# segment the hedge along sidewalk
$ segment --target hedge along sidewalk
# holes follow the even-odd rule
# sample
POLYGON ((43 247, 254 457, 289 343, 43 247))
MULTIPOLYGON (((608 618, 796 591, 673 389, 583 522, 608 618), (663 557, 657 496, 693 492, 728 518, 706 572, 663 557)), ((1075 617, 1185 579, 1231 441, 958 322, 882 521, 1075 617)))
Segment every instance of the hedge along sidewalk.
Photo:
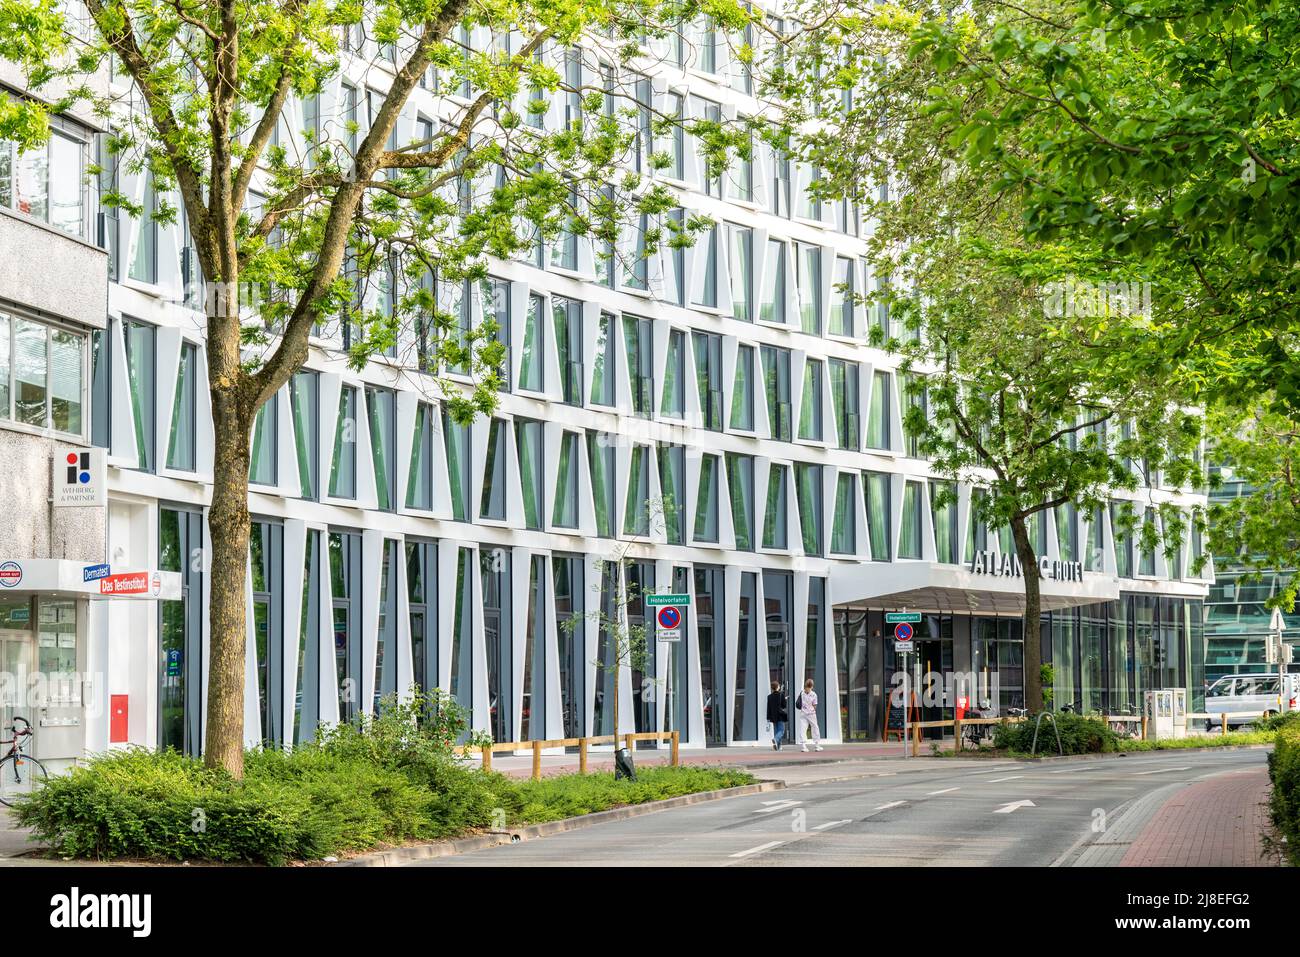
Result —
POLYGON ((409 845, 378 851, 366 852, 335 862, 332 866, 363 866, 370 867, 397 866, 418 861, 459 854, 539 838, 609 822, 624 820, 648 814, 726 798, 764 793, 785 788, 785 783, 780 781, 762 781, 754 784, 688 794, 662 800, 624 806, 555 821, 512 827, 507 830, 460 839, 409 845))

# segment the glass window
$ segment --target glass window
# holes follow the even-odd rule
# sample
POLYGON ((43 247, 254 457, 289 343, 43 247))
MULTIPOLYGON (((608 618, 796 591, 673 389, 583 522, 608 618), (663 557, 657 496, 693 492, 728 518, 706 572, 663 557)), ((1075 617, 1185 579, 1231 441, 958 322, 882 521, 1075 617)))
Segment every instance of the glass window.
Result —
POLYGON ((178 375, 173 406, 168 451, 167 468, 184 471, 195 471, 195 446, 196 412, 197 346, 187 342, 182 344, 179 358, 178 375))
POLYGON ((874 371, 873 376, 866 436, 866 444, 869 448, 880 449, 887 449, 891 448, 890 421, 891 412, 890 395, 890 377, 888 372, 874 371))
POLYGON ((511 366, 510 349, 511 345, 510 300, 510 282, 500 279, 490 277, 480 280, 479 286, 484 325, 488 326, 488 338, 502 346, 503 354, 502 360, 497 370, 497 375, 500 381, 499 390, 508 392, 511 388, 511 366))
POLYGON ((719 537, 718 526, 718 504, 719 456, 707 454, 702 455, 693 535, 696 541, 717 543, 719 537))
POLYGON ((744 321, 752 321, 753 249, 753 229, 732 225, 728 225, 729 278, 732 301, 732 314, 734 318, 744 321))
POLYGON ((958 559, 958 513, 955 487, 952 483, 931 481, 930 486, 932 521, 934 529, 937 561, 945 563, 956 563, 958 559))
POLYGON ((651 328, 649 320, 624 315, 623 319, 625 343, 627 354, 629 381, 633 411, 636 415, 649 418, 652 414, 653 382, 653 365, 651 328))
POLYGON ((769 468, 769 476, 764 521, 763 548, 780 549, 788 548, 787 513, 787 465, 772 464, 769 468))
POLYGON ((1076 507, 1072 502, 1055 508, 1059 558, 1064 562, 1074 562, 1078 556, 1078 516, 1076 507))
POLYGON ((677 418, 684 417, 685 335, 681 330, 674 329, 669 332, 661 408, 661 415, 677 418))
POLYGON ((543 338, 542 324, 543 304, 541 295, 530 295, 525 323, 519 388, 536 392, 543 391, 543 338))
POLYGON ((718 301, 718 226, 714 225, 704 234, 697 239, 695 251, 697 257, 703 257, 703 267, 697 267, 695 273, 699 278, 699 284, 693 291, 692 300, 694 304, 710 308, 717 307, 718 301))
POLYGON ((559 527, 574 528, 578 527, 578 485, 579 437, 578 433, 566 431, 562 433, 552 524, 559 527))
POLYGON ((790 442, 792 433, 792 420, 790 370, 791 351, 775 347, 765 346, 760 348, 765 380, 769 425, 772 438, 790 442))
POLYGON ((739 345, 737 354, 732 402, 730 427, 735 430, 754 431, 754 347, 746 345, 739 345))
POLYGON ((768 251, 759 311, 759 317, 762 321, 785 324, 788 320, 786 314, 786 243, 769 239, 767 243, 768 251))
POLYGON ((658 446, 660 475, 662 518, 668 544, 683 544, 685 540, 685 523, 686 511, 684 465, 684 447, 679 445, 662 445, 658 446))
POLYGON ((329 488, 329 496, 341 498, 356 498, 356 436, 357 390, 351 386, 345 386, 341 389, 337 418, 329 488))
POLYGON ((143 204, 143 210, 136 222, 137 244, 129 272, 129 278, 148 283, 155 283, 157 279, 157 261, 158 225, 153 217, 157 207, 157 202, 152 174, 147 174, 143 204))
POLYGON ((543 427, 541 422, 527 419, 515 419, 515 426, 518 463, 523 500, 525 525, 530 529, 541 529, 544 499, 542 450, 543 444, 543 427))
POLYGON ((907 481, 904 486, 898 555, 902 559, 920 559, 922 555, 922 544, 921 485, 916 482, 907 481))
POLYGON ((838 359, 829 359, 830 382, 837 433, 838 447, 855 451, 859 450, 859 364, 838 359))
POLYGON ((615 472, 616 454, 615 437, 605 433, 587 432, 588 459, 591 476, 592 495, 596 520, 596 533, 599 537, 614 538, 616 508, 616 495, 615 472))
POLYGON ((832 334, 850 337, 854 336, 853 323, 854 301, 855 297, 853 260, 843 257, 835 257, 835 272, 832 278, 829 330, 832 334))
POLYGON ((840 472, 837 477, 834 514, 830 550, 834 554, 854 554, 856 550, 856 526, 857 474, 850 472, 840 472))
POLYGON ((805 363, 799 430, 799 438, 807 440, 821 441, 823 437, 822 410, 822 387, 823 365, 821 361, 809 360, 805 363))
POLYGON ((296 373, 291 381, 290 392, 294 423, 296 452, 299 471, 301 496, 306 499, 315 499, 317 495, 317 471, 319 456, 318 378, 316 372, 303 370, 296 373))
POLYGON ((726 458, 727 478, 730 493, 735 546, 737 550, 750 551, 754 549, 754 463, 753 457, 728 453, 726 458))
POLYGON ((890 544, 891 532, 890 509, 890 477, 887 473, 864 472, 864 485, 868 533, 872 561, 891 561, 890 544))
POLYGON ((490 421, 483 477, 483 482, 480 505, 480 516, 487 519, 504 520, 506 516, 506 462, 507 458, 506 435, 507 427, 504 420, 494 418, 490 421))
POLYGON ((395 445, 395 394, 389 390, 367 388, 366 397, 371 443, 372 460, 375 474, 378 509, 391 511, 395 505, 396 490, 395 445))
POLYGON ((49 140, 49 217, 51 225, 74 236, 85 236, 85 144, 54 131, 49 140))
POLYGON ((614 357, 616 344, 615 331, 616 318, 609 313, 603 311, 600 315, 594 358, 592 386, 590 400, 593 405, 615 406, 616 364, 614 357))
POLYGON ((625 517, 623 531, 625 535, 647 535, 649 531, 649 513, 648 508, 650 488, 650 447, 637 444, 631 450, 628 487, 625 503, 625 517))
POLYGON ((406 494, 406 508, 430 510, 433 504, 432 488, 433 484, 433 409, 428 403, 420 402, 416 408, 406 494))
POLYGON ((1114 543, 1117 577, 1133 577, 1133 543, 1132 506, 1127 502, 1112 502, 1111 507, 1112 537, 1114 543))
MULTIPOLYGON (((151 472, 155 469, 156 400, 156 330, 154 326, 129 320, 124 323, 125 340, 135 436, 138 456, 138 469, 151 472)), ((23 362, 23 353, 20 347, 17 351, 18 362, 23 362)), ((15 398, 21 400, 21 393, 15 398)))
POLYGON ((806 555, 818 556, 822 555, 823 527, 823 499, 822 466, 798 463, 795 466, 795 474, 803 549, 806 555))
POLYGON ((272 486, 277 485, 278 415, 278 396, 273 394, 259 409, 254 421, 250 468, 250 483, 272 486))
POLYGON ((820 336, 823 330, 822 315, 821 271, 822 255, 821 247, 804 244, 797 244, 798 255, 797 260, 798 270, 797 287, 798 291, 801 329, 808 334, 820 336))
POLYGON ((720 432, 723 428, 722 399, 722 337, 716 334, 695 332, 693 338, 696 369, 696 378, 703 428, 720 432))
POLYGON ((471 490, 470 479, 470 457, 469 426, 456 423, 445 410, 442 417, 452 512, 453 520, 464 522, 470 521, 469 503, 471 490))
POLYGON ((560 297, 552 297, 552 311, 557 347, 557 358, 560 374, 560 388, 561 400, 567 404, 580 406, 582 402, 583 369, 582 364, 582 342, 581 303, 560 297))

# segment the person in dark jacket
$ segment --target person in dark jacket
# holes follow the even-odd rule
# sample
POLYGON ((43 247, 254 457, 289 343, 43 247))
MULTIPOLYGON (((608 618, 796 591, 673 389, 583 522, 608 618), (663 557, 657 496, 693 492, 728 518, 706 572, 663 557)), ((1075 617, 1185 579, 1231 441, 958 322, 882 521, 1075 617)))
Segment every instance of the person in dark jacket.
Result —
POLYGON ((772 691, 767 700, 767 720, 771 725, 773 733, 773 744, 774 750, 780 750, 788 717, 787 710, 786 697, 778 681, 772 681, 771 686, 772 691))

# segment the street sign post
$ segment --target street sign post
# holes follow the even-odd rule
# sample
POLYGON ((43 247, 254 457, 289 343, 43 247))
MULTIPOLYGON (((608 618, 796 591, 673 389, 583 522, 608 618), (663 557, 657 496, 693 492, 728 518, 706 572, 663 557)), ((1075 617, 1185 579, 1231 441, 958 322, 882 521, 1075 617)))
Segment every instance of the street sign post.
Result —
POLYGON ((644 599, 646 606, 655 609, 656 633, 657 640, 667 642, 677 642, 681 640, 682 632, 682 624, 685 614, 685 610, 690 604, 690 594, 647 594, 644 599))
POLYGON ((907 653, 913 651, 913 637, 914 633, 912 625, 907 622, 897 622, 894 630, 895 638, 895 652, 907 653))

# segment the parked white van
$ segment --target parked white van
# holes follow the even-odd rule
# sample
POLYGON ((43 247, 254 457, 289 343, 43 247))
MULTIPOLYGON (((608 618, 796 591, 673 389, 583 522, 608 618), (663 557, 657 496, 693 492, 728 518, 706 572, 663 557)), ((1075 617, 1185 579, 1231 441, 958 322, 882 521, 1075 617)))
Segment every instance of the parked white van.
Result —
MULTIPOLYGON (((1205 722, 1207 729, 1221 727, 1222 719, 1218 715, 1228 713, 1227 721, 1229 728, 1244 726, 1254 721, 1255 717, 1231 713, 1236 712, 1253 712, 1269 714, 1282 710, 1282 703, 1279 691, 1279 675, 1257 674, 1228 676, 1216 680, 1206 692, 1205 713, 1217 716, 1205 722)), ((1300 674, 1288 674, 1286 678, 1289 701, 1288 710, 1297 710, 1297 699, 1300 694, 1300 674)))

